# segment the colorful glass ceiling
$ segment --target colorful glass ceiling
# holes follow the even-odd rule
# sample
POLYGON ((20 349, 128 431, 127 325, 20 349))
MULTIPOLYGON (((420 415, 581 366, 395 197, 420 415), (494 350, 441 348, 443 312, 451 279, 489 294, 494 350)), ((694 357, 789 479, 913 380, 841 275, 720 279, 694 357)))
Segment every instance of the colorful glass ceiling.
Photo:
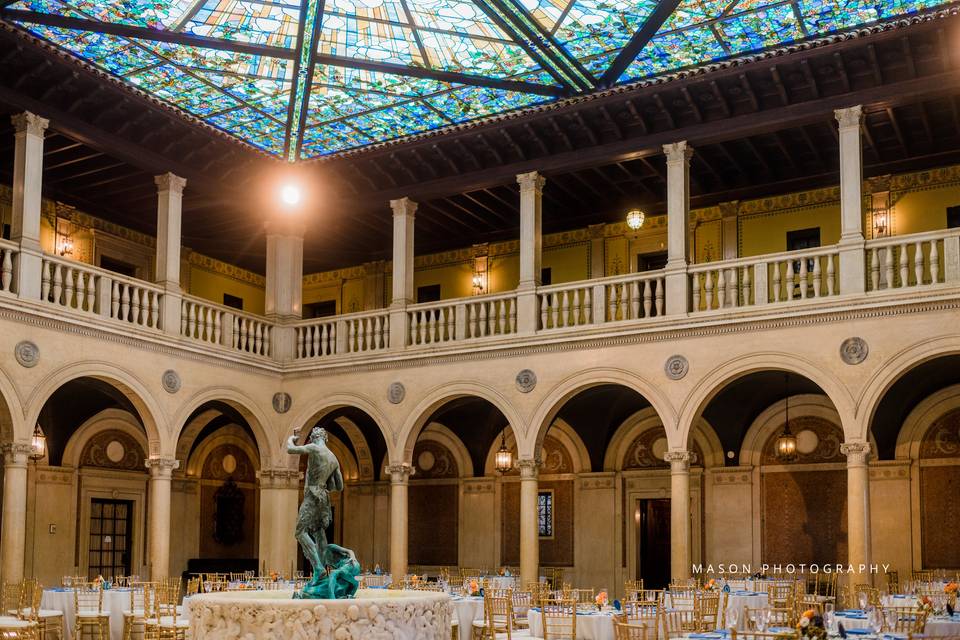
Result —
POLYGON ((0 11, 0 16, 205 122, 268 153, 293 161, 328 155, 430 131, 500 113, 777 46, 948 4, 953 0, 15 0, 0 11))

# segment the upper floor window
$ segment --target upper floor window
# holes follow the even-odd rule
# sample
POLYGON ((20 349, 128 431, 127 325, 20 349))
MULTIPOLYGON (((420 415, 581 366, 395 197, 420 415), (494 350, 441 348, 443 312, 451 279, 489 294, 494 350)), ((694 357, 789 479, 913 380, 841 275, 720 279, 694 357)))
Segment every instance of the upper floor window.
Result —
POLYGON ((666 265, 668 257, 666 252, 657 252, 653 253, 637 254, 637 272, 642 272, 663 269, 666 265))
POLYGON ((100 267, 109 271, 130 277, 135 278, 137 277, 137 268, 135 265, 101 254, 100 259, 100 267))
POLYGON ((554 496, 553 491, 538 491, 538 534, 540 538, 552 538, 554 534, 554 505, 553 500, 554 496))
POLYGON ((788 251, 802 250, 821 246, 820 243, 820 227, 803 229, 787 232, 787 237, 786 242, 788 251))
POLYGON ((960 227, 960 204, 955 206, 947 207, 946 212, 946 227, 949 229, 960 227))
POLYGON ((327 300, 303 305, 303 318, 320 318, 334 316, 337 312, 337 307, 336 300, 327 300))
POLYGON ((416 299, 418 303, 433 302, 439 301, 441 298, 441 288, 439 284, 433 285, 426 285, 417 288, 417 292, 416 299))
POLYGON ((223 295, 223 305, 240 310, 243 310, 243 299, 240 297, 225 293, 223 295))
POLYGON ((548 285, 552 284, 552 270, 550 267, 541 268, 541 279, 540 281, 541 285, 548 285))

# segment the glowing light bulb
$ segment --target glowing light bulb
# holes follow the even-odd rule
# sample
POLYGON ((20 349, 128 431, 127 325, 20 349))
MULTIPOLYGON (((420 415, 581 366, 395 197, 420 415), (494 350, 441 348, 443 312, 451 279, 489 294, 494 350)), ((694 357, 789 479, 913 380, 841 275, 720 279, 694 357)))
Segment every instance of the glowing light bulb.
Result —
POLYGON ((289 184, 282 187, 280 194, 281 200, 283 203, 289 206, 296 206, 301 200, 301 191, 296 185, 289 184))

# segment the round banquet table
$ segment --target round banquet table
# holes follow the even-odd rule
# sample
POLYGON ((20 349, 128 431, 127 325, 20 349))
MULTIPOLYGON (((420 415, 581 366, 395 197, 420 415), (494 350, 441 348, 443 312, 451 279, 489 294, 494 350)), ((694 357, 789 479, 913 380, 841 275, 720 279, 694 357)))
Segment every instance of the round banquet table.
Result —
MULTIPOLYGON (((614 640, 615 634, 614 626, 615 612, 600 612, 582 613, 578 611, 576 619, 576 640, 614 640)), ((530 636, 537 637, 543 637, 543 622, 542 615, 539 609, 534 608, 529 611, 527 616, 530 636)))
MULTIPOLYGON (((58 588, 54 589, 45 589, 42 596, 41 609, 58 610, 64 612, 65 636, 64 640, 72 640, 75 622, 75 603, 73 590, 66 588, 58 588)), ((123 611, 128 610, 130 606, 130 589, 117 588, 103 591, 103 610, 110 613, 110 640, 122 640, 123 620, 123 611)))
POLYGON ((931 617, 927 619, 924 632, 929 637, 956 636, 960 635, 960 614, 955 614, 951 616, 944 615, 931 617))
MULTIPOLYGON (((766 593, 754 591, 732 591, 727 594, 725 612, 726 620, 729 620, 730 612, 735 610, 739 613, 737 625, 737 630, 742 630, 746 629, 743 612, 745 608, 753 609, 766 607, 768 603, 768 597, 766 593)), ((664 599, 666 608, 672 607, 673 603, 668 593, 664 599)))
POLYGON ((484 616, 484 599, 481 597, 463 597, 461 598, 453 598, 452 603, 456 619, 459 626, 459 636, 460 640, 471 640, 472 624, 474 620, 482 621, 484 616))

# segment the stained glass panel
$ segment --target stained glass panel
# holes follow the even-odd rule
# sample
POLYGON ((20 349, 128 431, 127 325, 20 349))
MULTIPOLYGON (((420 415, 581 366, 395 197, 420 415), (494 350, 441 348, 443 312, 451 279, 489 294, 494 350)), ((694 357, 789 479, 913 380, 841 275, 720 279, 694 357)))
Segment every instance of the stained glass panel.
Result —
POLYGON ((552 491, 540 491, 538 494, 538 500, 537 504, 538 510, 538 536, 541 538, 552 538, 554 534, 554 520, 553 499, 554 495, 552 491))

